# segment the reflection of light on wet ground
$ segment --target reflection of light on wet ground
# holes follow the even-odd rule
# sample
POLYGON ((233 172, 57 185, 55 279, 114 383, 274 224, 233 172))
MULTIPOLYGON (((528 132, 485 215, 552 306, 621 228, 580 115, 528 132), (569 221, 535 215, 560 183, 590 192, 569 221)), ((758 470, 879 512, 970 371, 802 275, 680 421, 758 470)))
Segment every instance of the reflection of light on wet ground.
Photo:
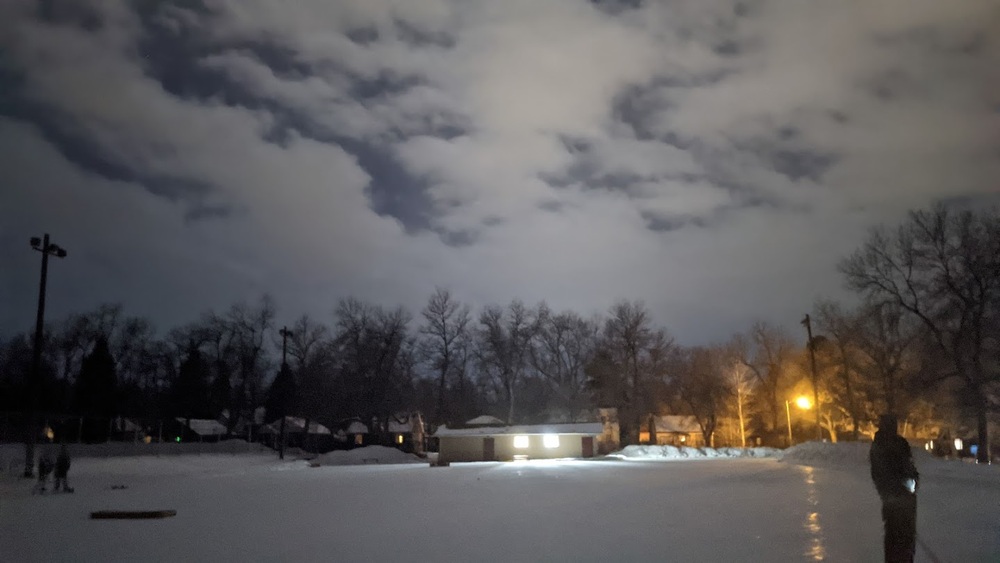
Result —
MULTIPOLYGON (((823 543, 822 532, 819 515, 817 511, 812 511, 807 516, 804 526, 811 536, 808 548, 804 553, 815 561, 823 561, 826 557, 826 551, 823 543)), ((805 480, 807 487, 807 499, 810 505, 817 506, 819 501, 815 478, 815 471, 813 467, 809 466, 800 466, 805 474, 805 480)))

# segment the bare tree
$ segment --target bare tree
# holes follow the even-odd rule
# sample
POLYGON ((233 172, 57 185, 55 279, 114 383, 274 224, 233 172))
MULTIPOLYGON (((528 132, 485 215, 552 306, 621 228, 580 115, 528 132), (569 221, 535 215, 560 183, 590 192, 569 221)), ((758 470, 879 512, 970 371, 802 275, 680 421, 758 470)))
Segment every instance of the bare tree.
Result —
POLYGON ((297 392, 296 413, 304 418, 302 447, 308 451, 310 435, 309 430, 311 422, 328 414, 331 404, 330 397, 332 393, 331 378, 334 371, 334 359, 332 351, 331 336, 328 327, 311 319, 308 315, 302 315, 294 324, 288 339, 288 353, 292 360, 292 372, 297 392))
POLYGON ((600 328, 599 321, 592 319, 588 320, 571 311, 555 314, 543 302, 538 308, 534 333, 535 337, 530 352, 532 366, 551 386, 557 396, 560 410, 566 414, 569 420, 575 420, 576 415, 585 408, 588 403, 585 368, 593 357, 600 328))
POLYGON ((637 444, 643 417, 654 412, 666 378, 669 355, 673 347, 673 341, 663 329, 655 328, 643 303, 639 302, 620 301, 611 307, 609 316, 605 321, 596 352, 587 370, 590 386, 598 403, 618 409, 620 441, 623 445, 637 444))
POLYGON ((833 402, 839 403, 846 413, 851 423, 852 438, 856 441, 858 437, 859 422, 862 410, 858 386, 858 348, 860 333, 860 318, 850 312, 846 311, 837 303, 826 300, 816 302, 814 307, 819 329, 826 334, 826 338, 816 336, 816 340, 829 348, 829 354, 825 354, 831 361, 832 367, 836 375, 837 385, 827 385, 833 402))
POLYGON ((720 350, 702 347, 682 349, 679 354, 678 368, 673 374, 671 385, 676 394, 695 418, 701 428, 706 444, 714 448, 714 436, 729 393, 724 357, 720 350))
POLYGON ((528 366, 534 321, 528 308, 519 300, 513 300, 506 309, 493 305, 487 306, 480 314, 477 336, 477 358, 480 368, 501 392, 507 403, 507 421, 512 424, 515 419, 515 394, 528 366))
POLYGON ((874 229, 862 247, 839 265, 849 287, 875 301, 891 301, 920 321, 927 331, 936 350, 948 361, 949 367, 940 377, 960 379, 971 401, 977 421, 979 445, 977 457, 983 463, 991 460, 987 414, 990 407, 990 392, 996 385, 1000 374, 990 368, 988 353, 1000 337, 996 311, 1000 298, 1000 216, 995 212, 956 212, 940 204, 930 210, 911 212, 907 220, 892 232, 884 228, 874 229))
POLYGON ((461 358, 468 334, 470 319, 470 308, 456 301, 448 290, 437 287, 422 312, 424 323, 420 328, 420 355, 437 375, 437 398, 434 422, 438 424, 445 422, 450 417, 446 407, 446 398, 449 378, 452 378, 461 367, 461 358))
POLYGON ((217 377, 229 378, 230 390, 228 430, 232 431, 243 415, 252 414, 252 408, 261 402, 264 376, 270 367, 265 344, 272 327, 275 311, 273 300, 265 294, 254 307, 244 302, 235 303, 225 315, 209 314, 209 338, 216 346, 217 377), (235 386, 231 385, 230 373, 236 377, 235 386))
POLYGON ((749 368, 740 358, 740 343, 736 341, 728 344, 718 351, 724 374, 724 379, 728 385, 730 394, 735 402, 741 443, 741 447, 746 447, 746 419, 749 412, 749 401, 754 391, 754 380, 749 368))
POLYGON ((903 412, 907 410, 911 394, 906 392, 906 383, 918 371, 914 349, 919 337, 919 325, 915 325, 913 318, 905 313, 896 302, 883 301, 864 303, 858 315, 859 336, 856 345, 863 358, 862 370, 870 381, 877 382, 875 397, 882 405, 882 412, 903 412))
POLYGON ((784 414, 784 394, 787 390, 790 371, 795 360, 796 346, 786 331, 763 322, 756 322, 747 335, 737 335, 734 339, 734 345, 742 363, 748 367, 753 376, 758 392, 754 394, 753 399, 758 406, 757 410, 766 416, 762 421, 765 428, 773 434, 779 433, 782 426, 784 414))
POLYGON ((407 331, 411 316, 402 308, 388 310, 352 298, 340 301, 336 310, 337 326, 334 342, 338 367, 337 390, 344 398, 343 410, 350 415, 358 417, 367 424, 375 423, 370 430, 377 439, 381 437, 389 419, 404 404, 413 374, 414 359, 413 342, 407 331))

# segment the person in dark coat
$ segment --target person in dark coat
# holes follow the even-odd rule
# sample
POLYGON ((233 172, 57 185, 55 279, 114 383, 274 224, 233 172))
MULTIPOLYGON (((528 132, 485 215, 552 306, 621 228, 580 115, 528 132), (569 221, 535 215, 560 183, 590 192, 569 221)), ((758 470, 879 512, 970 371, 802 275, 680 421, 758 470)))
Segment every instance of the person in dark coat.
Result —
POLYGON ((72 489, 68 486, 67 477, 71 462, 67 446, 63 444, 56 460, 54 474, 55 480, 54 491, 60 491, 60 484, 65 492, 72 492, 72 489))
POLYGON ((54 464, 48 451, 43 451, 39 458, 38 465, 38 481, 33 489, 32 493, 45 493, 49 474, 53 472, 54 464))
POLYGON ((897 433, 897 418, 893 415, 880 416, 879 427, 870 450, 871 477, 882 501, 882 517, 884 525, 884 550, 886 563, 912 563, 915 555, 917 498, 916 494, 919 478, 913 459, 909 443, 897 433))

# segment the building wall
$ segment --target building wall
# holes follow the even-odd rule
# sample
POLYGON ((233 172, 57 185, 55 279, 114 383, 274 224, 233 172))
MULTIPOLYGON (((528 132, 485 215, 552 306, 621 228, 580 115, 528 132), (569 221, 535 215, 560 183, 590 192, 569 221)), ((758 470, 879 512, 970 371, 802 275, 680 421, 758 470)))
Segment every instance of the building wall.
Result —
MULTIPOLYGON (((515 455, 524 455, 531 459, 550 459, 582 456, 582 435, 559 435, 559 446, 554 448, 545 448, 542 435, 528 435, 528 448, 514 448, 514 435, 500 435, 494 437, 494 454, 497 461, 512 461, 515 455)), ((485 436, 445 436, 439 438, 439 464, 468 461, 483 461, 483 447, 485 436)), ((594 452, 597 456, 597 444, 595 438, 594 452)))
POLYGON ((449 436, 439 438, 439 447, 438 464, 445 464, 453 462, 474 461, 483 461, 483 437, 479 436, 449 436))

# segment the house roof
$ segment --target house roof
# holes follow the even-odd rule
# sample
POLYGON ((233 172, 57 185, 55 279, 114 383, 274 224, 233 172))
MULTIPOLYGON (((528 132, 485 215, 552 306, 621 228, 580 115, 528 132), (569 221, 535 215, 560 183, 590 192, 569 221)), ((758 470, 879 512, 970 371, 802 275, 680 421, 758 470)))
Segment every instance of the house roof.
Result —
POLYGON ((486 436, 509 435, 552 434, 601 435, 604 427, 601 423, 573 423, 568 424, 517 425, 513 426, 465 428, 449 428, 442 426, 432 435, 436 437, 463 436, 486 436))
POLYGON ((388 420, 388 432, 395 433, 408 433, 412 432, 412 423, 408 420, 403 422, 399 422, 395 420, 388 420))
MULTIPOLYGON (((671 415, 656 416, 655 423, 656 431, 666 433, 678 433, 689 434, 702 432, 701 428, 694 416, 671 415)), ((642 429, 647 430, 644 426, 642 429)))
POLYGON ((506 426, 505 422, 495 417, 488 415, 482 415, 465 422, 465 424, 469 426, 506 426))
MULTIPOLYGON (((305 426, 305 418, 288 416, 284 418, 286 422, 285 433, 302 433, 305 426)), ((314 421, 310 421, 309 426, 309 434, 319 435, 320 434, 331 434, 331 431, 326 427, 314 421)), ((269 424, 262 430, 266 433, 276 433, 280 432, 281 419, 278 419, 269 424)))
POLYGON ((201 436, 217 436, 226 434, 227 430, 226 426, 213 419, 190 419, 190 421, 181 417, 176 417, 177 421, 188 426, 192 431, 201 436))
POLYGON ((346 431, 349 434, 368 434, 368 429, 366 425, 358 421, 352 421, 348 427, 346 431))
POLYGON ((117 417, 114 422, 114 430, 121 432, 128 432, 143 431, 142 427, 130 419, 119 417, 117 417))

